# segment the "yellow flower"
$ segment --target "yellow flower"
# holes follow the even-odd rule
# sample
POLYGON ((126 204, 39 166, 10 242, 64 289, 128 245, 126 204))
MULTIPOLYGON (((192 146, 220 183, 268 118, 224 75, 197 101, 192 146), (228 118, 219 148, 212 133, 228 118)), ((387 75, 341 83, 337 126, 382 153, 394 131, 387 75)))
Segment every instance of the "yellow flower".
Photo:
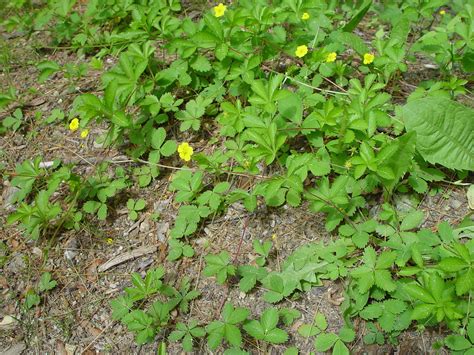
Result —
POLYGON ((445 15, 446 13, 446 11, 444 10, 440 10, 439 13, 441 15, 445 15))
POLYGON ((305 45, 300 45, 302 46, 298 46, 295 52, 295 55, 300 58, 304 57, 308 52, 308 47, 305 45))
POLYGON ((80 137, 84 139, 85 138, 88 136, 89 132, 89 130, 87 129, 83 130, 82 130, 80 134, 80 137))
POLYGON ((218 5, 213 8, 215 17, 219 17, 223 16, 227 8, 227 6, 226 6, 221 3, 218 4, 218 5))
POLYGON ((344 165, 346 169, 350 169, 352 167, 352 163, 349 159, 348 161, 346 161, 344 165))
POLYGON ((367 65, 372 63, 374 60, 375 56, 371 53, 365 53, 363 57, 363 64, 367 65))
POLYGON ((76 131, 79 127, 79 120, 78 118, 74 118, 73 121, 72 119, 69 125, 69 129, 73 132, 76 131))
POLYGON ((332 52, 328 54, 327 54, 326 58, 326 62, 329 63, 333 62, 335 61, 337 57, 337 53, 336 52, 332 52))
POLYGON ((113 239, 111 238, 107 238, 106 240, 107 244, 112 244, 113 243, 113 239))
POLYGON ((177 151, 178 149, 179 157, 182 159, 187 162, 191 160, 191 156, 193 155, 193 148, 186 142, 179 144, 177 151))
POLYGON ((303 20, 308 20, 310 17, 309 13, 305 12, 305 14, 304 12, 301 18, 303 20))

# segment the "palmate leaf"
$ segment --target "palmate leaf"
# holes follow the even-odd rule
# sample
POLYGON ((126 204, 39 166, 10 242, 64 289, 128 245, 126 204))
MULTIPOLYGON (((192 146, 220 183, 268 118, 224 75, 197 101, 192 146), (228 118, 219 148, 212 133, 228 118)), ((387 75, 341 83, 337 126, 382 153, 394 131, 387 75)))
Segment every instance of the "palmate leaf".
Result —
POLYGON ((462 170, 474 170, 474 114, 473 110, 449 99, 442 98, 426 97, 408 102, 402 109, 402 118, 408 132, 416 132, 417 136, 417 144, 416 148, 426 161, 434 164, 438 163, 448 168, 462 170))

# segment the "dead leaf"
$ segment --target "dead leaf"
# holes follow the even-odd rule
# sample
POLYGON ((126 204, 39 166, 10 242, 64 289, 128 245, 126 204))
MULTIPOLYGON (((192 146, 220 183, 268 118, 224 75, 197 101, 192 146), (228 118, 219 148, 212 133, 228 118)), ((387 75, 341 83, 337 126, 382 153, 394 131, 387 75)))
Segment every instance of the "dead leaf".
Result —
POLYGON ((469 208, 474 210, 474 184, 471 184, 469 187, 467 192, 467 196, 469 208))

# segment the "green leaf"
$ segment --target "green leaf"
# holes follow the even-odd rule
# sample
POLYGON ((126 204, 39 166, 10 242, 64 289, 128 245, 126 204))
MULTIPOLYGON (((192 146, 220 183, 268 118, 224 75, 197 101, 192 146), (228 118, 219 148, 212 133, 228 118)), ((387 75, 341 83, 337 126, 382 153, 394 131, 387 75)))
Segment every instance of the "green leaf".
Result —
POLYGON ((458 335, 450 335, 445 338, 445 344, 452 350, 459 351, 468 349, 472 347, 472 345, 465 337, 458 335))
POLYGON ((415 228, 419 226, 422 221, 424 217, 424 215, 423 211, 422 211, 416 210, 418 211, 413 211, 409 213, 408 214, 403 220, 401 224, 400 229, 402 231, 407 231, 415 228))
POLYGON ((105 220, 107 216, 107 211, 108 209, 106 204, 104 203, 102 203, 99 208, 97 212, 97 216, 99 220, 105 220))
POLYGON ((464 54, 461 61, 462 61, 463 68, 466 72, 470 73, 474 72, 474 50, 472 49, 468 49, 464 54))
POLYGON ((432 304, 421 304, 416 306, 413 310, 411 317, 414 320, 421 320, 426 318, 430 316, 435 310, 435 306, 432 304))
POLYGON ((372 4, 372 0, 371 0, 364 2, 361 6, 361 10, 351 19, 349 23, 348 23, 343 27, 343 31, 346 32, 352 32, 362 20, 370 8, 372 4))
POLYGON ((225 327, 225 337, 229 344, 236 346, 240 346, 242 342, 242 336, 240 331, 238 327, 232 324, 226 324, 225 327))
POLYGON ((469 267, 469 265, 465 260, 455 257, 448 257, 441 260, 438 265, 439 268, 446 272, 456 272, 468 267, 469 267))
POLYGON ((111 118, 111 122, 120 127, 125 128, 130 126, 131 124, 131 118, 126 114, 122 111, 115 111, 111 118))
POLYGON ((339 333, 339 337, 342 341, 347 343, 352 342, 355 338, 356 335, 354 330, 346 326, 345 326, 343 327, 342 327, 339 333))
POLYGON ((140 199, 136 201, 134 208, 137 211, 139 211, 144 209, 146 205, 146 201, 144 199, 140 199))
POLYGON ((332 354, 335 355, 350 355, 349 349, 347 347, 341 340, 337 340, 335 344, 334 345, 332 354))
POLYGON ((278 328, 274 328, 269 331, 264 338, 264 340, 273 344, 280 344, 285 343, 288 339, 288 334, 283 330, 278 328))
POLYGON ((160 152, 163 156, 168 157, 172 155, 176 152, 177 148, 177 144, 176 141, 172 140, 167 140, 161 147, 160 152))
POLYGON ((298 355, 298 348, 294 346, 287 348, 283 354, 284 355, 298 355))
POLYGON ((290 121, 295 123, 300 124, 302 120, 303 108, 303 104, 300 96, 293 92, 289 92, 284 98, 278 101, 278 108, 282 116, 290 121))
POLYGON ((207 72, 211 70, 211 64, 207 58, 204 56, 201 55, 197 56, 193 62, 192 61, 191 67, 197 71, 202 72, 207 72))
POLYGON ((47 78, 56 72, 60 70, 59 66, 56 62, 52 61, 43 61, 38 64, 37 67, 40 71, 40 74, 38 80, 39 83, 42 83, 47 80, 47 78))
POLYGON ((402 287, 405 292, 416 300, 420 300, 426 303, 435 303, 435 301, 431 294, 423 288, 418 285, 414 283, 410 283, 412 284, 406 284, 402 287))
POLYGON ((405 174, 411 165, 415 151, 415 147, 416 137, 415 133, 411 132, 395 139, 382 148, 381 152, 377 155, 378 169, 385 169, 394 175, 391 177, 384 176, 380 174, 381 178, 386 186, 391 190, 393 189, 398 182, 405 174))
POLYGON ((133 301, 129 298, 124 296, 120 296, 110 301, 110 305, 112 309, 112 318, 115 320, 120 320, 126 315, 130 312, 131 307, 133 306, 133 301))
POLYGON ((332 333, 321 333, 315 340, 315 347, 317 351, 319 351, 323 352, 328 350, 333 347, 335 343, 339 338, 336 334, 332 333))
POLYGON ((265 336, 265 332, 260 322, 256 320, 253 320, 243 325, 243 327, 246 332, 253 337, 258 340, 262 340, 265 336))
POLYGON ((454 101, 448 99, 436 97, 428 97, 409 101, 402 109, 402 118, 405 124, 406 128, 409 132, 416 132, 417 136, 417 144, 416 148, 420 153, 424 159, 433 164, 437 163, 451 169, 466 170, 474 170, 474 129, 474 122, 472 109, 454 101))
POLYGON ((382 305, 379 303, 374 303, 367 306, 359 313, 362 318, 368 320, 370 320, 378 318, 382 315, 383 309, 382 305))
POLYGON ((303 324, 298 328, 298 332, 301 336, 305 337, 309 337, 314 336, 320 333, 321 333, 321 329, 319 329, 316 325, 312 324, 303 324))
POLYGON ((49 272, 44 272, 46 273, 43 273, 40 279, 39 286, 39 291, 43 292, 46 291, 50 290, 56 287, 57 283, 55 280, 52 280, 51 275, 49 272))

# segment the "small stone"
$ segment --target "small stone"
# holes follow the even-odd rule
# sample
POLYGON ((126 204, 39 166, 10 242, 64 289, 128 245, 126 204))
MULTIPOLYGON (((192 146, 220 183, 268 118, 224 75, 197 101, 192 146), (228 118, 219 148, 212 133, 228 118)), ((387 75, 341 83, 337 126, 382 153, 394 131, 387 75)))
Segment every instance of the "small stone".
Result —
POLYGON ((453 209, 457 209, 461 208, 462 204, 462 202, 458 200, 454 199, 451 202, 451 206, 453 209))
POLYGON ((169 197, 168 199, 159 201, 156 201, 154 204, 154 211, 159 213, 160 214, 166 209, 169 204, 170 204, 171 200, 169 197))
POLYGON ((10 330, 15 328, 16 319, 9 315, 6 315, 0 323, 0 329, 6 330, 10 330))
POLYGON ((169 228, 169 223, 167 222, 162 222, 157 224, 157 239, 162 243, 166 243, 167 239, 167 235, 169 228))
POLYGON ((10 259, 7 265, 6 266, 6 271, 12 274, 16 274, 20 272, 21 270, 25 268, 26 264, 24 259, 24 255, 20 253, 15 253, 10 259))
POLYGON ((239 299, 244 299, 246 296, 247 295, 243 292, 239 292, 239 299))
POLYGON ((72 262, 76 256, 78 254, 75 251, 71 250, 66 250, 64 253, 65 258, 70 262, 72 262))
POLYGON ((148 221, 146 220, 141 223, 139 228, 140 232, 144 233, 148 233, 148 232, 150 229, 150 225, 148 221))
POLYGON ((208 244, 208 239, 206 238, 199 238, 195 240, 196 244, 203 246, 207 246, 208 244))
POLYGON ((6 211, 10 211, 14 209, 14 203, 16 195, 20 190, 20 189, 14 186, 12 186, 8 185, 4 190, 2 196, 3 204, 6 211))
POLYGON ((42 250, 40 248, 36 247, 35 246, 32 250, 32 253, 37 256, 37 257, 42 258, 43 254, 42 250))

